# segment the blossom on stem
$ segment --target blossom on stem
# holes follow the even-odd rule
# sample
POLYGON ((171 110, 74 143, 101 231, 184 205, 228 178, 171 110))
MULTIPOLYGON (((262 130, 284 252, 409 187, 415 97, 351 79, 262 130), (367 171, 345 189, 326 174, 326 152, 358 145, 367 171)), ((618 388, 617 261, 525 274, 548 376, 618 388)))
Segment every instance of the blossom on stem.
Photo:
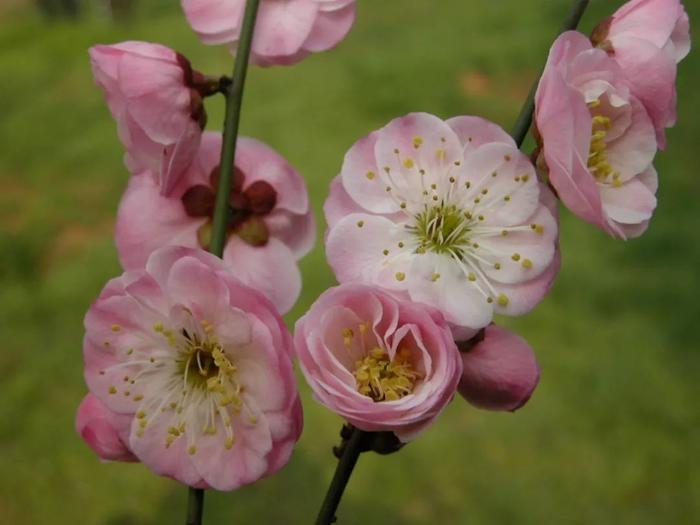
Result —
POLYGON ((618 64, 601 49, 594 48, 588 39, 579 33, 571 31, 561 35, 553 45, 537 91, 535 118, 541 146, 541 157, 549 173, 549 180, 566 206, 580 218, 599 227, 613 237, 625 239, 641 235, 646 229, 656 206, 657 174, 652 164, 657 148, 654 126, 642 103, 631 93, 626 79, 618 64))
MULTIPOLYGON (((301 277, 296 261, 312 249, 316 236, 314 219, 303 179, 286 160, 268 146, 252 138, 240 137, 238 141, 234 174, 229 202, 228 240, 222 257, 242 282, 263 292, 283 314, 297 301, 301 288, 301 277)), ((214 210, 222 142, 221 133, 204 133, 197 156, 180 181, 168 195, 162 195, 157 176, 149 171, 131 179, 119 207, 116 228, 116 243, 121 263, 126 270, 143 267, 153 251, 165 245, 177 245, 207 249, 210 243, 212 217, 214 210)))
POLYGON ((410 441, 429 426, 454 395, 462 370, 462 362, 448 326, 439 312, 431 308, 398 299, 373 287, 355 284, 347 284, 327 290, 312 306, 308 313, 297 322, 295 330, 295 347, 302 370, 318 401, 348 420, 351 424, 364 431, 391 431, 403 442, 410 441))
POLYGON ((166 195, 176 184, 195 156, 206 121, 206 116, 201 95, 196 86, 205 79, 202 75, 192 69, 188 60, 178 53, 164 46, 145 42, 130 41, 114 45, 96 45, 89 50, 95 82, 104 90, 109 108, 118 125, 119 137, 126 150, 125 163, 134 175, 150 169, 158 178, 161 192, 166 195))
POLYGON ((157 473, 194 487, 231 490, 279 470, 286 463, 301 432, 302 415, 293 373, 291 336, 271 303, 258 292, 240 283, 221 260, 204 251, 178 247, 167 247, 153 253, 144 269, 128 272, 110 281, 86 314, 84 346, 85 378, 91 392, 110 413, 117 434, 135 457, 157 473))
POLYGON ((324 209, 329 227, 326 242, 328 260, 340 282, 359 282, 378 286, 404 297, 437 308, 454 327, 456 338, 465 339, 490 323, 494 312, 519 316, 534 307, 546 294, 559 268, 557 220, 551 193, 538 182, 533 165, 501 128, 478 117, 456 117, 445 122, 432 115, 416 113, 395 120, 357 142, 346 155, 341 174, 334 180, 324 209))
MULTIPOLYGON (((355 19, 355 0, 261 0, 252 43, 251 62, 260 65, 289 65, 300 61, 311 53, 325 51, 335 47, 348 33, 355 19)), ((203 43, 211 45, 228 44, 234 52, 239 40, 246 0, 181 0, 182 6, 188 21, 203 43)))
POLYGON ((459 393, 472 405, 489 410, 504 411, 514 411, 520 408, 529 400, 539 381, 540 371, 533 350, 524 339, 502 328, 492 324, 485 329, 483 337, 469 348, 462 350, 463 374, 458 387, 459 393))
POLYGON ((689 18, 680 0, 632 0, 621 7, 610 17, 602 22, 593 32, 592 39, 595 45, 605 50, 620 66, 629 82, 631 91, 644 105, 654 123, 660 148, 665 148, 664 128, 674 126, 676 119, 676 75, 677 65, 690 51, 689 18))

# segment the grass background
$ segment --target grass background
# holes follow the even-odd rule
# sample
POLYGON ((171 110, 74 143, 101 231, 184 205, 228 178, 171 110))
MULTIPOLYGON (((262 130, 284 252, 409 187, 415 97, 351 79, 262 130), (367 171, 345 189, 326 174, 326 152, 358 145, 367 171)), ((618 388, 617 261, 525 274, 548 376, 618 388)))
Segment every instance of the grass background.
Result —
MULTIPOLYGON (((564 212, 562 219, 563 268, 553 293, 528 317, 506 322, 532 342, 543 369, 542 381, 530 404, 514 415, 480 412, 458 399, 422 438, 392 457, 363 455, 341 507, 341 524, 700 524, 700 349, 698 344, 700 241, 699 223, 700 54, 692 53, 679 68, 679 125, 669 133, 669 150, 656 158, 661 182, 659 208, 648 233, 638 241, 616 242, 564 212)), ((197 69, 214 75, 231 71, 231 58, 224 49, 200 46, 174 1, 142 0, 132 21, 116 25, 93 12, 76 22, 46 22, 26 0, 3 0, 0 10, 0 476, 0 518, 4 524, 149 525, 184 522, 185 489, 174 482, 158 478, 139 465, 101 464, 73 432, 73 414, 84 392, 81 356, 82 316, 107 279, 120 272, 111 238, 116 207, 127 180, 115 127, 92 80, 86 52, 89 45, 132 39, 160 41, 188 55, 197 69)), ((478 114, 510 127, 568 7, 568 0, 387 0, 359 2, 358 22, 346 41, 334 52, 314 56, 294 68, 252 69, 245 99, 242 132, 266 140, 305 174, 318 218, 330 179, 337 173, 345 151, 358 137, 409 111, 424 110, 446 118, 458 114, 478 114)), ((329 449, 336 442, 340 419, 311 400, 307 386, 302 384, 307 428, 288 467, 277 476, 234 493, 207 495, 207 523, 311 523, 335 465, 329 449)), ((288 318, 292 323, 333 280, 320 245, 301 264, 305 281, 304 295, 288 318)), ((587 32, 621 2, 594 1, 582 25, 587 32)), ((222 122, 222 101, 208 103, 210 129, 222 122)), ((691 20, 700 20, 700 4, 687 1, 691 20)))

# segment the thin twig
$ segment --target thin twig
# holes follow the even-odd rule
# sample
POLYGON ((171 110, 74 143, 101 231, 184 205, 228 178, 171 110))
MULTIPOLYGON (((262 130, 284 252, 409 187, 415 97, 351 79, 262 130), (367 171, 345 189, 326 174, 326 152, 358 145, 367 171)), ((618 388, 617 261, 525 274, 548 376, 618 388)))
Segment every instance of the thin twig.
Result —
POLYGON ((344 492, 360 454, 364 449, 368 433, 356 428, 352 428, 350 435, 346 442, 339 459, 338 465, 330 485, 316 521, 316 525, 330 525, 336 521, 335 515, 344 492))
MULTIPOLYGON (((540 77, 538 74, 538 78, 535 82, 522 108, 511 133, 511 134, 519 148, 521 146, 531 126, 535 107, 535 97, 540 77)), ((575 0, 570 12, 562 27, 559 34, 567 31, 576 29, 588 5, 590 0, 575 0)))
POLYGON ((234 68, 233 81, 226 99, 226 112, 223 136, 223 145, 221 157, 219 184, 216 201, 216 205, 212 223, 212 236, 210 248, 211 253, 222 257, 225 245, 228 226, 229 202, 228 202, 234 165, 237 140, 240 121, 242 99, 247 71, 254 28, 258 10, 259 0, 247 0, 234 68))
POLYGON ((187 518, 186 525, 202 525, 202 520, 204 504, 204 489, 197 489, 189 487, 188 499, 187 518))

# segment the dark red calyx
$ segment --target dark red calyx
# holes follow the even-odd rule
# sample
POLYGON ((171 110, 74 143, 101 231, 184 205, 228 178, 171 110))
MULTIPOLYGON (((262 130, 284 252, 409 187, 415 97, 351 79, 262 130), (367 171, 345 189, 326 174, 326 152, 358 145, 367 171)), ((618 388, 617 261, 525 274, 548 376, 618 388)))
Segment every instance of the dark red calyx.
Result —
POLYGON ((193 217, 211 217, 214 211, 216 196, 212 189, 203 185, 197 185, 188 189, 182 197, 182 201, 188 216, 193 217))
POLYGON ((267 181, 256 181, 244 191, 244 195, 248 198, 250 204, 249 208, 251 212, 257 215, 266 215, 270 213, 275 206, 277 201, 277 192, 267 181))
POLYGON ((260 218, 256 216, 250 216, 247 220, 243 221, 238 227, 235 232, 242 240, 251 245, 257 247, 266 245, 269 239, 269 231, 264 221, 260 218))

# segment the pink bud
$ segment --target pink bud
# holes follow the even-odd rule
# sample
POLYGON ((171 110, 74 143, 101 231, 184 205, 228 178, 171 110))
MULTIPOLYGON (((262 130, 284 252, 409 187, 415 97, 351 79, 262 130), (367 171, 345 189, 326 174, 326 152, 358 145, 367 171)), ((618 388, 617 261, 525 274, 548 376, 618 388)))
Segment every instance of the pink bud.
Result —
POLYGON ((463 373, 458 389, 461 395, 472 404, 481 408, 498 411, 514 411, 526 404, 538 383, 540 372, 533 350, 523 338, 495 325, 491 325, 485 329, 484 338, 470 349, 462 353, 463 373))
POLYGON ((166 194, 172 190, 195 157, 206 118, 201 96, 195 89, 194 81, 203 75, 193 71, 187 59, 169 48, 156 44, 130 41, 114 45, 99 45, 89 49, 95 80, 104 90, 110 110, 117 121, 119 136, 126 149, 126 164, 135 175, 149 169, 157 174, 161 193, 166 194))
POLYGON ((94 394, 87 394, 79 406, 76 418, 76 431, 102 460, 133 462, 138 460, 123 442, 115 426, 118 422, 122 423, 121 430, 126 432, 126 436, 128 436, 129 421, 122 418, 108 410, 94 394))

